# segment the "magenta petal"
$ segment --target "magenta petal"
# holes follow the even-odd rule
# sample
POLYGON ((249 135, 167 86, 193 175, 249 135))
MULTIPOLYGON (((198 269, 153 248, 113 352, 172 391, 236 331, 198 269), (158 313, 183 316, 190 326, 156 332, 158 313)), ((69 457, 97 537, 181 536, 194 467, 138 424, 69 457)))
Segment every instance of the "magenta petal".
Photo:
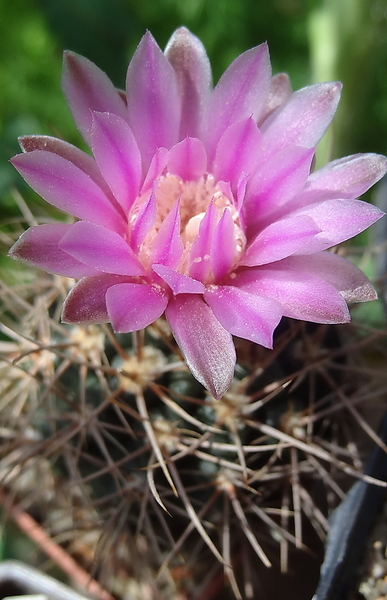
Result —
POLYGON ((377 299, 377 293, 369 280, 363 272, 349 261, 342 257, 331 252, 318 252, 320 253, 304 256, 294 256, 290 257, 281 263, 283 269, 289 268, 290 272, 296 270, 313 275, 317 275, 336 288, 347 302, 363 302, 377 299))
POLYGON ((231 334, 225 330, 216 318, 210 307, 204 302, 201 296, 187 294, 178 296, 170 302, 166 310, 166 316, 175 338, 193 375, 202 385, 206 387, 215 398, 221 398, 226 392, 233 378, 236 356, 231 334))
POLYGON ((258 296, 231 286, 210 286, 205 293, 204 298, 214 312, 215 316, 226 330, 232 334, 259 344, 269 348, 273 348, 273 331, 278 324, 282 316, 282 308, 280 304, 272 299, 258 296))
POLYGON ((83 57, 71 52, 65 52, 62 82, 62 86, 75 122, 79 130, 90 146, 91 142, 92 111, 109 112, 126 119, 126 106, 115 87, 105 73, 90 61, 83 57))
POLYGON ((65 234, 60 243, 60 247, 75 258, 86 264, 91 266, 100 271, 114 274, 132 276, 144 275, 144 270, 127 242, 118 234, 99 225, 84 221, 79 221, 70 227, 69 231, 65 234))
POLYGON ((293 144, 309 148, 315 147, 324 134, 332 120, 338 104, 342 85, 336 81, 332 83, 324 83, 306 87, 294 93, 286 103, 269 117, 263 124, 261 128, 266 156, 277 153, 286 146, 293 144))
POLYGON ((92 146, 93 153, 99 168, 115 197, 124 210, 128 212, 139 192, 142 172, 141 157, 135 138, 129 126, 122 118, 110 113, 93 113, 92 146))
POLYGON ((287 257, 304 248, 308 241, 321 231, 312 218, 302 215, 277 221, 265 228, 254 240, 245 253, 240 262, 240 265, 247 266, 255 266, 262 265, 280 260, 287 257))
POLYGON ((227 275, 234 263, 236 252, 236 243, 234 231, 234 224, 230 210, 225 209, 222 216, 217 225, 214 231, 211 247, 211 260, 212 270, 216 281, 219 281, 227 275))
POLYGON ((9 256, 13 258, 34 266, 39 267, 49 272, 76 278, 80 278, 89 275, 93 275, 99 273, 96 269, 82 263, 61 249, 58 244, 65 234, 68 232, 72 225, 59 223, 34 226, 25 231, 22 235, 12 247, 9 252, 9 256))
POLYGON ((63 323, 75 323, 80 324, 109 322, 109 317, 106 306, 106 292, 108 288, 115 284, 127 281, 127 278, 115 275, 105 274, 99 276, 83 278, 74 286, 68 295, 64 303, 61 318, 63 323))
POLYGON ((151 262, 154 263, 159 263, 173 268, 177 266, 183 253, 184 246, 180 234, 180 201, 177 201, 162 223, 159 230, 152 243, 151 262))
POLYGON ((245 52, 235 59, 222 76, 214 90, 208 106, 203 134, 207 141, 206 145, 209 161, 213 159, 217 144, 227 127, 241 120, 251 116, 257 121, 265 104, 270 84, 271 69, 267 45, 263 44, 245 52))
POLYGON ((130 238, 130 246, 136 251, 138 251, 145 238, 146 235, 154 224, 157 214, 157 203, 155 191, 153 189, 148 200, 141 206, 136 214, 130 216, 129 224, 131 225, 130 238))
POLYGON ((140 193, 143 194, 151 188, 154 182, 162 173, 166 167, 168 163, 169 157, 169 151, 165 148, 159 148, 155 154, 152 159, 146 176, 140 193))
POLYGON ((190 263, 189 274, 190 276, 201 281, 205 281, 209 273, 211 266, 210 257, 211 259, 211 250, 212 236, 217 223, 217 210, 211 202, 203 218, 200 223, 199 230, 192 247, 190 255, 191 265, 190 263))
POLYGON ((204 285, 200 282, 190 277, 179 273, 170 267, 160 264, 153 264, 152 267, 153 271, 162 278, 165 283, 169 286, 174 294, 197 294, 204 293, 205 289, 204 285))
POLYGON ((322 168, 310 175, 305 188, 306 193, 312 190, 328 190, 337 192, 339 198, 352 198, 360 196, 384 176, 387 171, 387 160, 385 156, 369 153, 367 154, 357 154, 336 160, 329 163, 322 168))
POLYGON ((140 330, 146 327, 152 323, 163 314, 168 303, 168 296, 160 286, 131 283, 123 283, 114 285, 107 290, 106 297, 107 308, 112 325, 116 332, 123 333, 140 330))
POLYGON ((339 199, 334 199, 314 204, 298 210, 290 216, 305 215, 311 218, 316 224, 320 228, 321 232, 308 242, 305 247, 300 249, 298 253, 307 254, 324 250, 351 238, 363 231, 382 217, 384 213, 376 207, 368 203, 359 200, 339 199))
POLYGON ((180 96, 182 100, 182 108, 180 134, 181 139, 186 136, 199 137, 203 113, 211 90, 212 82, 211 66, 204 47, 201 41, 184 27, 181 27, 174 32, 165 49, 165 54, 169 61, 175 69, 180 96))
POLYGON ((306 272, 302 269, 302 263, 292 266, 292 257, 266 267, 252 268, 241 273, 233 280, 233 284, 248 292, 273 299, 282 304, 284 316, 311 322, 331 324, 349 322, 350 317, 347 305, 344 299, 334 286, 319 277, 306 272))
POLYGON ((181 101, 178 90, 175 71, 158 46, 151 34, 147 32, 137 48, 129 65, 127 75, 127 95, 129 119, 129 123, 138 143, 144 162, 144 167, 148 168, 152 158, 158 148, 163 147, 169 148, 178 142, 181 112, 181 101))
POLYGON ((286 102, 292 94, 292 89, 289 77, 286 73, 279 73, 271 78, 269 93, 265 105, 258 122, 259 126, 263 123, 268 116, 277 108, 286 102))
POLYGON ((81 219, 85 218, 92 222, 105 225, 117 231, 123 231, 125 227, 124 221, 98 185, 83 171, 71 162, 54 153, 40 150, 35 150, 25 154, 20 154, 10 159, 13 165, 32 188, 48 202, 56 207, 81 219))
POLYGON ((178 176, 187 181, 195 181, 203 175, 207 167, 207 158, 204 146, 199 139, 186 137, 186 139, 172 147, 169 153, 169 159, 168 168, 169 172, 178 176))
POLYGON ((262 159, 260 155, 261 140, 262 136, 257 126, 251 117, 230 126, 222 136, 217 146, 213 170, 214 175, 216 180, 220 180, 229 181, 234 190, 235 189, 242 173, 249 175, 254 172, 262 159))

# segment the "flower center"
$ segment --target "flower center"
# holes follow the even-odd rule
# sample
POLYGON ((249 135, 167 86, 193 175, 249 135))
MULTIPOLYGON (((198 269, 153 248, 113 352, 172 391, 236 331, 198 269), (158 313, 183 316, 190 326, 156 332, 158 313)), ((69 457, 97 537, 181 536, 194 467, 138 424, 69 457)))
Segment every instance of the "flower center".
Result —
MULTIPOLYGON (((202 176, 196 181, 185 181, 175 175, 169 173, 159 177, 153 190, 156 203, 156 216, 138 251, 140 260, 145 267, 149 269, 154 260, 154 248, 156 244, 156 238, 165 219, 179 200, 180 226, 180 234, 184 249, 176 269, 180 273, 192 276, 191 270, 191 264, 210 259, 212 237, 225 211, 229 211, 232 222, 232 239, 224 239, 223 243, 234 248, 234 258, 232 262, 232 267, 236 265, 246 245, 246 240, 244 232, 241 226, 239 213, 236 209, 233 200, 215 182, 214 177, 210 174, 202 176), (201 242, 201 247, 207 246, 208 252, 204 256, 197 255, 197 247, 194 255, 192 251, 199 234, 202 222, 210 206, 212 204, 212 217, 206 240, 201 242)), ((136 200, 131 212, 129 222, 133 228, 145 204, 149 201, 152 191, 148 191, 136 200)), ((205 276, 200 278, 205 283, 212 283, 214 279, 214 274, 209 267, 205 276)))

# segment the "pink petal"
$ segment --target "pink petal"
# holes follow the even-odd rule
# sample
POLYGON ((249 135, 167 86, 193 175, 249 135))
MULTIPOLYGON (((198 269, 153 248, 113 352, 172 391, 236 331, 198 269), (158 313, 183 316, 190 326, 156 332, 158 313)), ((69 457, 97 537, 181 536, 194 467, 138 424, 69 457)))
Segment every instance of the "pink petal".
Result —
POLYGON ((68 232, 72 225, 60 223, 46 224, 32 227, 25 231, 9 251, 9 256, 13 258, 34 266, 39 267, 49 272, 67 276, 68 277, 79 278, 89 275, 93 275, 99 272, 95 268, 85 265, 61 249, 58 244, 65 234, 68 232))
POLYGON ((273 299, 282 304, 284 316, 311 322, 331 324, 349 322, 350 316, 346 302, 336 288, 319 277, 303 271, 302 264, 293 266, 289 258, 266 267, 252 268, 237 275, 232 284, 248 292, 273 299))
POLYGON ((286 102, 292 94, 292 89, 289 77, 286 73, 279 73, 271 78, 269 93, 264 108, 260 116, 258 123, 260 126, 271 113, 277 108, 286 102))
POLYGON ((170 267, 160 264, 153 264, 152 269, 171 289, 174 294, 197 294, 204 293, 205 289, 204 285, 200 282, 190 277, 179 273, 170 267))
POLYGON ((320 252, 316 254, 304 256, 293 256, 281 262, 283 269, 298 270, 312 275, 316 275, 335 287, 347 302, 363 302, 377 299, 375 290, 369 280, 363 272, 350 262, 344 258, 331 252, 320 252))
POLYGON ((217 144, 227 127, 241 120, 251 116, 257 121, 265 104, 270 84, 271 69, 267 45, 263 44, 238 56, 224 73, 214 90, 208 106, 203 134, 206 140, 209 162, 213 160, 217 144))
POLYGON ((293 212, 290 216, 305 215, 311 218, 316 224, 320 228, 321 232, 308 242, 305 247, 300 249, 297 253, 307 254, 321 251, 347 240, 353 237, 363 231, 382 217, 384 213, 374 206, 359 200, 335 199, 311 205, 293 212))
POLYGON ((186 137, 183 141, 178 143, 170 150, 168 168, 169 172, 178 176, 187 181, 195 181, 203 175, 207 167, 207 158, 204 146, 199 139, 186 137))
POLYGON ((123 333, 140 330, 148 326, 163 314, 168 303, 168 295, 159 286, 131 283, 123 283, 114 285, 107 290, 106 297, 107 308, 112 325, 116 332, 123 333))
POLYGON ((117 231, 123 231, 125 227, 125 222, 98 185, 83 171, 71 162, 54 153, 40 150, 35 150, 26 154, 20 154, 10 159, 13 165, 32 188, 48 202, 54 206, 79 218, 84 218, 95 223, 102 224, 117 231))
POLYGON ((303 249, 308 241, 321 231, 312 218, 301 214, 300 216, 292 217, 275 222, 264 229, 254 240, 245 253, 240 262, 240 265, 247 266, 258 266, 283 259, 303 249))
POLYGON ((154 223, 157 215, 157 203, 155 191, 153 189, 148 200, 140 207, 137 213, 130 216, 130 223, 131 227, 130 236, 130 246, 136 251, 138 251, 148 232, 154 223))
POLYGON ((214 231, 211 247, 211 260, 212 270, 216 281, 220 281, 228 274, 232 267, 235 259, 236 251, 236 243, 234 229, 234 224, 230 210, 225 209, 222 216, 217 225, 214 231))
POLYGON ((61 318, 63 323, 78 323, 82 324, 93 323, 101 323, 110 321, 106 306, 106 291, 113 285, 127 281, 129 279, 121 276, 105 274, 94 277, 86 277, 80 280, 72 289, 68 295, 64 303, 61 318))
POLYGON ((99 113, 93 112, 92 149, 98 166, 115 197, 126 213, 128 212, 139 192, 142 172, 141 157, 135 138, 129 126, 122 118, 110 113, 99 113))
POLYGON ((89 60, 71 52, 65 52, 63 69, 62 86, 75 122, 86 141, 91 145, 92 111, 109 112, 126 119, 126 107, 118 92, 106 74, 89 60))
POLYGON ((174 68, 177 76, 177 82, 182 104, 181 124, 179 138, 182 139, 186 136, 198 137, 200 133, 202 117, 212 86, 212 76, 210 63, 204 47, 201 41, 184 27, 181 27, 174 32, 165 49, 165 55, 174 68))
POLYGON ((289 145, 297 145, 309 148, 315 147, 324 134, 332 120, 338 104, 342 85, 337 82, 332 83, 324 83, 306 87, 294 93, 286 103, 269 117, 261 127, 266 156, 274 154, 289 145))
POLYGON ((189 275, 195 279, 202 281, 205 281, 211 269, 211 264, 210 260, 211 256, 211 246, 212 236, 217 223, 217 210, 211 202, 200 224, 198 233, 193 244, 190 254, 190 262, 189 275))
POLYGON ((283 150, 263 164, 248 181, 247 190, 244 206, 246 213, 246 221, 249 237, 261 229, 266 225, 265 220, 268 215, 277 214, 278 210, 302 190, 309 175, 314 150, 302 148, 296 146, 292 146, 283 150))
POLYGON ((187 365, 196 379, 216 398, 221 398, 226 392, 230 385, 233 378, 236 357, 235 350, 231 335, 221 325, 208 305, 204 302, 200 296, 182 294, 171 300, 166 310, 166 316, 175 338, 185 358, 187 365))
POLYGON ((169 157, 169 151, 165 148, 159 148, 153 157, 151 162, 141 190, 141 194, 143 194, 147 191, 153 186, 155 181, 162 173, 166 167, 168 163, 169 157))
POLYGON ((368 190, 373 185, 382 178, 387 171, 387 158, 381 155, 369 153, 370 154, 357 154, 336 160, 329 163, 319 170, 311 174, 307 182, 305 190, 307 192, 314 190, 330 190, 338 193, 338 197, 343 198, 352 198, 360 196, 368 190))
POLYGON ((269 348, 273 348, 273 331, 278 324, 282 316, 282 308, 280 304, 274 300, 252 294, 234 287, 228 286, 210 286, 205 293, 204 298, 214 312, 215 316, 226 330, 232 334, 259 344, 269 348))
POLYGON ((152 243, 151 263, 159 263, 173 268, 177 266, 180 261, 184 247, 180 234, 180 201, 177 201, 162 223, 159 230, 152 243))
POLYGON ((233 189, 235 189, 242 173, 244 173, 248 175, 255 171, 261 160, 260 151, 262 136, 257 126, 251 117, 250 117, 228 127, 222 136, 217 146, 213 170, 214 175, 216 180, 220 180, 229 181, 233 189))
POLYGON ((156 150, 160 147, 169 148, 178 142, 181 112, 181 101, 178 90, 175 71, 149 32, 147 32, 141 41, 129 65, 127 75, 127 92, 129 119, 129 123, 136 138, 143 158, 143 166, 147 169, 156 150))
POLYGON ((60 248, 82 262, 100 271, 119 275, 136 276, 145 274, 143 268, 127 242, 118 234, 99 225, 84 221, 79 221, 70 227, 69 231, 65 234, 60 243, 60 248))

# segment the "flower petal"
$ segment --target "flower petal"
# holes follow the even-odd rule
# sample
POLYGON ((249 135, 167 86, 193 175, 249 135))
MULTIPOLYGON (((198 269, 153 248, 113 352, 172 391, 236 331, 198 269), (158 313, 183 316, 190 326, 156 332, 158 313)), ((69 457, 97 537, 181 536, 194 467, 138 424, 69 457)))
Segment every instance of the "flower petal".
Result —
POLYGON ((308 254, 324 250, 349 239, 360 233, 381 218, 384 214, 380 209, 366 202, 358 200, 339 199, 335 199, 313 204, 293 212, 289 217, 300 215, 305 215, 309 217, 314 221, 321 231, 302 248, 296 253, 308 254))
POLYGON ((325 83, 309 86, 295 92, 285 104, 271 115, 263 124, 261 128, 266 157, 276 153, 290 144, 298 145, 309 148, 315 147, 324 134, 332 120, 338 104, 342 85, 338 82, 325 83))
POLYGON ((152 269, 171 289, 174 294, 197 294, 204 293, 205 289, 204 285, 200 282, 190 277, 179 273, 170 267, 162 264, 152 264, 152 269))
POLYGON ((93 112, 92 141, 92 150, 98 166, 115 197, 124 210, 128 212, 139 192, 142 172, 141 157, 135 138, 128 124, 122 118, 110 113, 99 113, 93 112))
POLYGON ((236 252, 236 243, 234 231, 234 224, 230 210, 225 209, 222 216, 217 225, 214 231, 211 247, 211 264, 213 273, 216 281, 219 281, 228 274, 234 263, 236 252))
POLYGON ((165 148, 159 148, 155 154, 152 159, 146 176, 141 190, 141 194, 143 194, 151 188, 154 182, 162 173, 166 167, 168 163, 169 157, 169 151, 165 148))
POLYGON ((104 274, 93 277, 86 277, 80 280, 72 289, 65 300, 62 311, 61 321, 65 323, 75 323, 80 324, 109 322, 109 317, 106 306, 106 292, 109 287, 116 284, 128 281, 128 278, 116 275, 104 274))
POLYGON ((313 275, 317 275, 336 288, 347 302, 363 302, 377 299, 377 294, 371 283, 364 273, 349 261, 342 257, 331 252, 320 252, 316 254, 304 256, 292 256, 282 262, 282 268, 289 268, 291 271, 296 269, 313 275))
POLYGON ((120 275, 134 276, 145 275, 144 270, 133 251, 125 240, 116 233, 99 225, 84 221, 79 221, 71 226, 60 242, 60 248, 82 262, 93 267, 99 271, 120 275))
POLYGON ((312 190, 331 190, 338 193, 338 197, 343 198, 352 198, 360 196, 365 193, 368 189, 383 177, 387 171, 387 160, 385 156, 369 153, 367 154, 357 154, 343 158, 338 159, 329 163, 322 168, 310 175, 305 188, 306 193, 312 190))
POLYGON ((32 188, 48 202, 54 206, 81 219, 85 218, 92 222, 106 226, 120 232, 125 229, 125 223, 123 218, 116 210, 98 185, 83 171, 71 162, 54 153, 40 150, 35 150, 25 154, 20 154, 10 159, 13 165, 32 188))
MULTIPOLYGON (((213 233, 217 223, 217 210, 213 204, 211 203, 200 223, 199 230, 194 241, 190 254, 190 259, 191 263, 189 269, 189 275, 195 279, 205 281, 211 268, 211 264, 210 260, 211 254, 211 245, 213 233)), ((195 216, 191 221, 196 218, 195 216)))
POLYGON ((278 324, 282 316, 282 308, 280 304, 274 300, 268 298, 258 296, 231 286, 210 286, 205 293, 204 298, 214 312, 215 316, 226 330, 232 334, 259 344, 269 348, 273 348, 273 331, 278 324))
POLYGON ((207 166, 207 158, 204 146, 199 139, 187 137, 181 142, 172 147, 169 153, 169 158, 168 169, 170 173, 177 175, 186 181, 194 181, 200 178, 206 170, 207 166))
POLYGON ((194 377, 216 398, 221 398, 226 392, 233 378, 236 356, 231 334, 225 330, 216 318, 210 307, 204 302, 200 296, 182 294, 171 300, 166 310, 166 316, 175 338, 194 377))
POLYGON ((212 86, 212 76, 210 63, 204 47, 201 41, 184 27, 179 27, 170 38, 164 53, 175 70, 179 92, 182 100, 182 109, 180 131, 180 140, 186 136, 199 137, 202 117, 212 86))
POLYGON ((123 283, 114 285, 107 290, 106 297, 107 308, 112 325, 116 332, 123 333, 140 330, 148 326, 163 314, 168 302, 168 295, 159 286, 131 283, 123 283))
POLYGON ((222 136, 217 146, 213 169, 213 173, 216 180, 229 181, 233 189, 235 190, 242 173, 249 175, 255 171, 261 159, 260 152, 261 142, 262 136, 257 126, 251 117, 250 117, 228 127, 222 136))
POLYGON ((184 247, 180 234, 180 201, 178 200, 175 204, 162 223, 159 230, 152 243, 151 263, 159 263, 173 268, 177 266, 182 255, 184 247))
POLYGON ((258 121, 260 127, 269 115, 277 108, 286 102, 292 94, 292 89, 289 77, 286 73, 278 73, 270 79, 270 87, 267 99, 266 100, 265 105, 258 121))
POLYGON ((248 292, 273 299, 282 304, 284 316, 311 322, 331 324, 349 322, 350 318, 348 308, 344 299, 334 286, 317 276, 304 271, 301 264, 292 265, 290 257, 267 267, 252 268, 237 275, 232 284, 248 292))
POLYGON ((169 148, 178 142, 181 112, 181 101, 178 90, 175 71, 158 46, 151 34, 147 32, 141 41, 129 65, 127 75, 127 92, 129 123, 139 145, 145 169, 147 169, 156 150, 160 147, 169 148))
POLYGON ((240 262, 240 265, 247 266, 256 266, 265 264, 283 259, 293 254, 298 251, 301 252, 309 240, 322 231, 311 218, 305 215, 301 215, 277 221, 265 228, 254 240, 245 253, 240 262))
POLYGON ((9 251, 9 256, 13 258, 43 269, 48 272, 75 278, 80 278, 89 275, 97 274, 98 270, 83 263, 67 253, 59 247, 59 242, 72 226, 72 225, 61 223, 45 224, 32 227, 25 231, 9 251))
POLYGON ((267 45, 263 44, 245 52, 235 59, 222 76, 214 90, 208 105, 203 134, 206 141, 206 145, 209 161, 213 160, 217 144, 227 127, 241 120, 252 116, 254 120, 258 120, 265 104, 270 84, 271 69, 267 45))
POLYGON ((89 60, 72 52, 66 51, 64 55, 62 86, 75 122, 79 130, 88 144, 91 145, 92 111, 109 112, 126 119, 126 106, 115 87, 105 73, 89 60))
POLYGON ((130 246, 136 251, 138 251, 146 236, 155 221, 157 214, 157 203, 155 191, 153 189, 148 199, 139 209, 137 213, 130 216, 131 231, 130 232, 130 246))

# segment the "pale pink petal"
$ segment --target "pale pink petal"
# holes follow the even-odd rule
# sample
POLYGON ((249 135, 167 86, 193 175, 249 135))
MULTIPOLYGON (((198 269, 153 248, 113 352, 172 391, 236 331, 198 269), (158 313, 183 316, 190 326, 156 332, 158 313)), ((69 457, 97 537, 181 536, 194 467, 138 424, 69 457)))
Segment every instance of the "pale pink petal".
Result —
POLYGON ((161 147, 169 148, 179 141, 178 136, 180 128, 181 106, 175 71, 158 46, 151 34, 147 32, 137 48, 129 65, 127 75, 127 92, 129 123, 138 143, 143 159, 143 166, 147 169, 157 149, 161 147))
POLYGON ((301 265, 292 266, 289 258, 266 267, 252 268, 240 273, 232 282, 233 285, 251 293, 270 298, 282 304, 284 316, 311 322, 331 324, 349 322, 350 317, 347 305, 344 299, 334 286, 317 276, 304 271, 301 265))
POLYGON ((282 307, 276 300, 258 296, 231 286, 210 286, 205 293, 204 298, 213 311, 216 317, 225 329, 234 335, 254 342, 269 348, 273 348, 273 331, 278 324, 282 316, 282 307))
POLYGON ((110 113, 99 113, 93 112, 92 149, 97 165, 115 197, 124 210, 128 212, 139 192, 142 174, 141 157, 135 138, 128 124, 122 118, 110 113))
POLYGON ((79 261, 61 249, 58 244, 65 234, 68 232, 72 225, 61 223, 34 226, 28 229, 22 235, 12 247, 9 252, 10 257, 43 269, 48 272, 68 276, 66 277, 80 278, 89 275, 97 274, 98 270, 79 261))
POLYGON ((265 104, 270 85, 271 69, 267 45, 263 44, 245 52, 235 59, 222 76, 214 90, 208 105, 203 134, 206 144, 209 161, 213 160, 217 144, 227 127, 241 120, 252 116, 257 122, 265 104))
POLYGON ((125 228, 125 223, 123 218, 116 210, 98 185, 83 171, 71 162, 54 153, 40 150, 35 150, 25 154, 20 154, 10 159, 13 165, 32 188, 48 202, 56 207, 81 219, 85 218, 92 222, 105 225, 121 233, 125 228))
POLYGON ((155 221, 157 213, 157 203, 155 191, 153 190, 150 195, 148 200, 140 207, 137 213, 130 216, 129 222, 131 226, 130 235, 130 246, 136 251, 138 251, 146 236, 155 221))
POLYGON ((182 104, 180 132, 179 136, 181 140, 186 136, 198 137, 200 130, 203 114, 212 86, 212 76, 210 63, 204 47, 200 40, 184 27, 181 27, 174 32, 165 49, 165 55, 174 68, 177 76, 177 82, 182 104))
POLYGON ((169 154, 168 150, 165 148, 159 148, 153 157, 151 162, 141 190, 141 194, 143 194, 147 191, 153 186, 154 182, 162 173, 168 164, 169 154))
MULTIPOLYGON (((262 165, 248 181, 246 197, 244 203, 247 231, 248 237, 259 231, 268 224, 265 220, 270 214, 278 214, 278 210, 302 190, 309 175, 314 150, 302 148, 296 146, 292 146, 280 152, 262 165)), ((269 223, 273 220, 270 216, 269 223)))
POLYGON ((201 296, 184 294, 171 300, 166 310, 166 316, 175 338, 194 377, 216 398, 221 398, 226 392, 233 378, 236 356, 231 334, 225 330, 216 318, 210 307, 204 302, 201 296))
POLYGON ((309 148, 316 146, 326 131, 332 120, 338 104, 342 85, 336 81, 332 83, 323 83, 309 86, 295 92, 285 104, 274 112, 263 124, 261 128, 265 153, 267 157, 290 145, 297 145, 309 148))
POLYGON ((228 127, 222 136, 217 146, 213 169, 213 173, 216 180, 229 181, 233 189, 235 190, 242 173, 249 175, 255 171, 262 159, 260 155, 261 141, 262 136, 258 128, 253 119, 250 117, 228 127))
POLYGON ((180 234, 180 201, 177 201, 162 223, 159 230, 152 243, 151 263, 159 263, 173 268, 177 266, 183 253, 184 246, 180 234))
POLYGON ((266 118, 277 108, 283 104, 289 99, 293 92, 289 77, 286 73, 279 73, 271 78, 269 93, 264 107, 258 122, 260 127, 266 118))
POLYGON ((169 286, 174 294, 197 294, 204 293, 205 289, 204 285, 200 282, 190 277, 179 273, 170 267, 160 264, 153 264, 152 267, 153 271, 169 286))
POLYGON ((233 265, 236 253, 236 241, 234 231, 234 224, 230 210, 225 209, 222 216, 217 225, 214 231, 211 247, 211 264, 213 273, 216 281, 219 281, 227 275, 233 265))
POLYGON ((160 286, 131 283, 121 283, 108 288, 106 295, 106 302, 109 315, 113 328, 116 332, 123 333, 140 330, 148 326, 163 314, 168 302, 168 296, 160 286))
POLYGON ((79 221, 71 226, 60 242, 60 248, 82 262, 100 271, 120 275, 135 276, 144 275, 144 270, 133 251, 125 240, 116 233, 99 225, 84 221, 79 221))
POLYGON ((284 269, 288 268, 292 271, 297 270, 314 275, 317 275, 336 288, 347 302, 363 302, 377 299, 377 294, 371 283, 364 273, 353 264, 344 258, 331 252, 318 252, 320 253, 304 256, 293 256, 281 262, 284 269))
POLYGON ((317 171, 311 174, 307 182, 305 190, 307 192, 314 190, 329 190, 337 193, 339 198, 352 198, 360 196, 384 176, 387 171, 387 158, 381 155, 369 153, 370 154, 357 154, 343 158, 338 159, 329 163, 317 171))
POLYGON ((297 253, 308 254, 324 250, 351 238, 363 231, 382 217, 384 213, 376 207, 368 203, 359 200, 335 199, 311 205, 296 211, 289 216, 305 215, 309 217, 314 221, 321 231, 302 248, 297 253))
POLYGON ((210 260, 211 256, 211 250, 212 236, 217 223, 217 210, 212 203, 211 203, 200 223, 199 230, 192 247, 190 254, 190 262, 189 275, 195 279, 205 281, 211 268, 211 264, 210 260))
POLYGON ((247 266, 258 266, 283 259, 299 251, 300 253, 310 239, 317 235, 321 230, 311 218, 305 215, 301 215, 280 220, 271 224, 267 227, 258 235, 247 249, 240 262, 240 265, 247 266))
POLYGON ((199 139, 187 137, 181 142, 172 147, 169 153, 168 169, 170 173, 177 175, 186 181, 195 181, 203 175, 207 167, 207 158, 204 146, 199 139))
POLYGON ((127 115, 126 106, 115 87, 105 73, 89 60, 72 52, 65 52, 62 81, 62 86, 75 122, 86 141, 91 145, 92 111, 110 112, 126 119, 127 115))
POLYGON ((64 302, 61 319, 65 323, 75 323, 80 324, 108 322, 110 320, 106 306, 106 291, 113 285, 128 281, 128 278, 116 275, 104 274, 96 277, 86 277, 80 280, 71 290, 64 302))

